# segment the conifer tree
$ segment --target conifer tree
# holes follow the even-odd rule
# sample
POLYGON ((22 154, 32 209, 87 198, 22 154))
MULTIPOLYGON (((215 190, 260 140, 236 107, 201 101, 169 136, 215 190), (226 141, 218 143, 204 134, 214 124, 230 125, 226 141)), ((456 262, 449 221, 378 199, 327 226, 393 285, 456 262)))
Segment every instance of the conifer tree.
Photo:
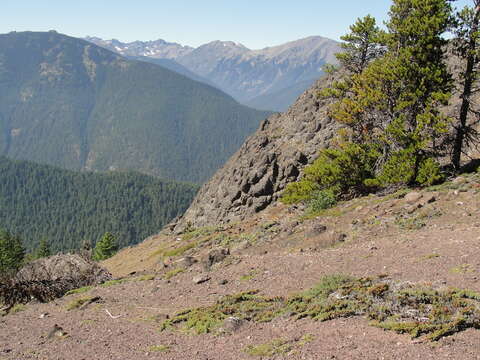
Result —
POLYGON ((474 107, 472 101, 472 95, 479 90, 474 87, 478 80, 480 57, 479 51, 480 31, 479 27, 480 17, 480 0, 473 0, 473 8, 468 6, 457 13, 454 44, 456 53, 465 61, 465 66, 461 74, 461 105, 458 120, 454 125, 455 130, 452 154, 452 164, 457 171, 461 168, 461 156, 463 151, 464 145, 469 145, 478 140, 478 134, 474 127, 480 120, 480 109, 474 107), (469 115, 473 115, 474 120, 469 123, 468 120, 469 115))
POLYGON ((344 51, 335 55, 343 67, 348 71, 355 74, 360 74, 370 62, 382 54, 382 49, 380 43, 380 35, 381 33, 374 17, 368 15, 363 18, 358 18, 355 24, 350 26, 350 32, 340 38, 344 41, 341 46, 344 51))
POLYGON ((117 247, 114 235, 107 231, 97 243, 94 249, 93 254, 93 260, 99 261, 107 259, 114 255, 117 249, 117 247))
POLYGON ((0 274, 8 273, 17 271, 23 264, 24 258, 26 252, 21 240, 19 237, 15 236, 4 230, 0 229, 0 274))
POLYGON ((48 242, 45 237, 40 240, 39 246, 36 252, 35 256, 37 259, 51 256, 51 250, 48 242))
POLYGON ((343 98, 332 107, 330 116, 351 128, 350 139, 357 143, 368 143, 376 146, 380 156, 376 165, 377 181, 383 185, 391 183, 431 183, 439 178, 439 170, 435 160, 443 150, 436 140, 448 131, 448 119, 439 110, 440 105, 446 104, 450 96, 452 81, 444 62, 444 48, 446 41, 442 36, 448 29, 451 23, 451 7, 448 0, 394 0, 389 14, 388 31, 384 38, 387 51, 384 56, 370 63, 363 72, 352 76, 351 85, 343 98))

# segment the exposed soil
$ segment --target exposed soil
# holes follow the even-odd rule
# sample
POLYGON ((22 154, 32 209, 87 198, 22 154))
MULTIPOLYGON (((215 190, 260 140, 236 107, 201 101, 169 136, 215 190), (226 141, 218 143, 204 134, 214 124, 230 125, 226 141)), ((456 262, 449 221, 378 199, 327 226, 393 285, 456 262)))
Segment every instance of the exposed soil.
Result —
POLYGON ((316 216, 306 216, 306 209, 276 205, 245 222, 235 224, 219 229, 199 229, 183 235, 159 235, 150 238, 138 246, 124 250, 104 264, 117 278, 136 271, 124 281, 105 287, 99 286, 80 294, 69 295, 47 304, 27 304, 24 310, 0 317, 0 359, 258 359, 480 359, 480 331, 471 329, 431 342, 370 326, 363 317, 342 318, 323 322, 308 319, 296 320, 283 316, 267 323, 246 322, 231 335, 195 335, 173 330, 160 331, 160 324, 169 316, 182 309, 212 304, 224 295, 255 289, 268 296, 285 296, 314 286, 324 274, 345 274, 361 277, 385 274, 393 280, 425 283, 480 291, 480 175, 470 175, 435 189, 423 190, 420 198, 408 203, 403 192, 382 197, 372 196, 343 203, 316 216), (245 351, 250 346, 268 343, 275 339, 282 339, 295 345, 286 352, 264 357, 250 355, 245 351), (214 247, 230 248, 230 255, 207 270, 201 261, 214 247), (67 306, 78 298, 102 298, 77 309, 67 310, 67 306), (199 261, 186 269, 184 256, 191 256, 199 261), (204 274, 210 279, 196 285, 192 278, 204 274), (64 330, 49 337, 55 323, 64 330), (309 342, 300 341, 305 335, 309 335, 309 342))

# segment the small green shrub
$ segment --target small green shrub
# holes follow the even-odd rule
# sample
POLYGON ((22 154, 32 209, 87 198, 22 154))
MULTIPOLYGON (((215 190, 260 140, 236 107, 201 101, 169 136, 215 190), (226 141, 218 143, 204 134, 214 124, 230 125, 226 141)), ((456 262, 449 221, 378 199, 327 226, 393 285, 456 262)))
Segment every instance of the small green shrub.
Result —
POLYGON ((100 261, 105 260, 111 257, 116 253, 117 249, 116 240, 113 234, 107 231, 97 243, 94 249, 93 254, 93 259, 96 261, 100 261))
POLYGON ((330 190, 320 190, 322 191, 317 191, 313 193, 312 198, 309 203, 309 212, 316 212, 330 208, 336 205, 337 201, 335 194, 330 190))
POLYGON ((312 201, 319 191, 328 191, 336 196, 347 194, 356 194, 365 193, 369 191, 366 180, 374 178, 374 171, 375 163, 378 157, 378 153, 373 146, 367 145, 359 145, 351 143, 343 143, 338 148, 334 148, 322 150, 318 158, 309 166, 305 167, 304 177, 298 182, 288 184, 282 196, 281 200, 283 203, 290 204, 302 201, 312 201))

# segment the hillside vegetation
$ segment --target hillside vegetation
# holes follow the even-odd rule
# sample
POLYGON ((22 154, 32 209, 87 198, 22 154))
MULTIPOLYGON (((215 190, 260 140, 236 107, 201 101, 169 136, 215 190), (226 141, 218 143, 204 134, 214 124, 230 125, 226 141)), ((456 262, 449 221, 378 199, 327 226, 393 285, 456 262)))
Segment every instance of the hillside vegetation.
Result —
POLYGON ((132 61, 85 41, 56 33, 16 32, 0 35, 0 154, 13 158, 45 163, 75 170, 133 170, 165 178, 200 183, 209 178, 258 126, 268 113, 247 108, 219 90, 161 67, 141 61, 132 61))
POLYGON ((53 252, 78 249, 85 240, 92 245, 107 231, 114 233, 120 247, 136 244, 148 236, 158 232, 169 221, 180 214, 187 208, 196 192, 197 186, 161 180, 153 177, 131 172, 113 172, 104 174, 84 172, 80 173, 24 161, 13 161, 0 156, 0 227, 19 236, 30 251, 34 250, 43 238, 47 240, 53 252))

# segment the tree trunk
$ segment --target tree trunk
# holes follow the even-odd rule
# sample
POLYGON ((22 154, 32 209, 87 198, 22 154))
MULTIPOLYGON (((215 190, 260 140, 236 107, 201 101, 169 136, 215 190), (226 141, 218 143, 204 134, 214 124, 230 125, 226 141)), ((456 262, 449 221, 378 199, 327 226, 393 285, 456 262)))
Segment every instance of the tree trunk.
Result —
POLYGON ((452 163, 456 171, 460 170, 461 162, 461 158, 467 127, 467 120, 470 107, 470 99, 472 91, 472 87, 475 80, 475 73, 474 68, 477 61, 477 57, 475 53, 477 50, 476 35, 475 35, 479 28, 480 10, 480 1, 475 1, 476 8, 475 11, 475 15, 469 37, 469 43, 466 50, 466 54, 467 62, 464 77, 463 91, 461 96, 462 102, 459 116, 458 125, 456 126, 456 130, 452 154, 452 163))

